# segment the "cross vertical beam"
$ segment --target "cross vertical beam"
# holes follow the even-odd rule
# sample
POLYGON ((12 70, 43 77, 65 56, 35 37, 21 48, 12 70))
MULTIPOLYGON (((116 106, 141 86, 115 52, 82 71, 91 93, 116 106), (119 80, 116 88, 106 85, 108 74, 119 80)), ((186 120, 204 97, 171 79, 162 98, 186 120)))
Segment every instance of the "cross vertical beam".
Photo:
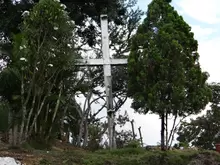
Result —
POLYGON ((127 65, 127 59, 112 59, 110 58, 109 45, 108 26, 107 15, 101 15, 101 24, 102 44, 102 48, 103 58, 101 59, 77 59, 77 66, 103 66, 104 70, 104 80, 106 95, 107 108, 108 124, 108 131, 109 145, 110 149, 114 148, 116 147, 115 143, 114 130, 114 117, 115 113, 113 109, 113 105, 112 86, 112 81, 111 70, 111 66, 123 65, 127 65))
POLYGON ((105 15, 101 15, 101 24, 102 42, 103 61, 104 63, 104 81, 106 93, 107 110, 108 120, 108 125, 109 141, 109 145, 111 150, 114 146, 114 138, 113 134, 114 120, 113 103, 112 90, 112 82, 111 69, 111 65, 109 48, 109 44, 108 29, 108 25, 107 16, 105 15))

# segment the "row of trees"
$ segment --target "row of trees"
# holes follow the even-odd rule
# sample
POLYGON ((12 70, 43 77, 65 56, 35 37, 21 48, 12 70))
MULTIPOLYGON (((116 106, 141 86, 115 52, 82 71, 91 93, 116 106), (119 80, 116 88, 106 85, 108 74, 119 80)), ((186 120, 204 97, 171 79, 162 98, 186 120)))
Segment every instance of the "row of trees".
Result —
MULTIPOLYGON (((30 1, 23 0, 18 2, 11 1, 4 1, 1 5, 1 42, 1 57, 2 63, 0 77, 1 115, 2 120, 1 131, 5 133, 5 137, 9 135, 9 142, 13 145, 19 145, 25 142, 33 140, 40 140, 48 143, 50 140, 58 137, 68 142, 70 134, 72 135, 73 143, 80 146, 98 146, 107 130, 107 124, 97 117, 99 113, 106 107, 105 102, 101 107, 94 112, 91 111, 91 106, 105 100, 105 93, 97 87, 103 87, 103 71, 102 67, 87 68, 79 68, 74 65, 77 58, 81 58, 86 55, 91 54, 98 58, 102 56, 101 51, 100 28, 99 15, 108 12, 109 17, 110 43, 110 47, 115 56, 123 58, 129 50, 129 42, 133 33, 138 25, 142 12, 138 9, 134 9, 135 1, 113 1, 109 3, 97 1, 92 1, 91 3, 75 1, 64 1, 60 2, 52 0, 30 1), (82 95, 86 98, 83 107, 78 103, 76 99, 78 95, 82 95)), ((117 112, 127 99, 127 91, 126 82, 127 76, 125 67, 112 68, 114 82, 113 83, 114 109, 117 112)), ((115 131, 116 139, 116 143, 121 145, 121 141, 125 135, 132 135, 128 132, 115 131)), ((127 121, 121 121, 121 117, 119 116, 118 122, 124 125, 127 121)), ((124 139, 130 140, 129 136, 124 139)))
MULTIPOLYGON (((0 70, 1 122, 1 130, 10 137, 10 144, 18 145, 31 140, 40 140, 48 142, 57 137, 68 140, 71 133, 74 145, 85 146, 94 145, 98 147, 107 129, 106 124, 97 115, 106 107, 105 103, 93 112, 91 106, 105 100, 105 93, 99 87, 103 87, 103 67, 81 68, 75 66, 76 59, 89 55, 99 59, 102 55, 101 50, 100 22, 99 18, 100 14, 107 13, 109 18, 110 47, 113 57, 126 58, 129 53, 128 66, 112 67, 113 81, 114 112, 119 112, 120 108, 129 97, 133 99, 132 107, 138 112, 144 114, 151 112, 159 115, 161 120, 161 149, 165 150, 170 147, 176 128, 176 122, 179 117, 184 118, 192 114, 198 114, 210 101, 212 94, 210 87, 206 82, 208 76, 207 72, 202 72, 199 63, 198 44, 189 26, 170 4, 171 0, 153 0, 148 7, 147 15, 143 22, 138 25, 143 12, 134 8, 136 1, 132 0, 127 1, 115 0, 110 2, 106 0, 100 1, 68 1, 64 0, 60 2, 53 0, 30 1, 26 0, 16 1, 6 1, 1 2, 0 11, 1 51, 3 52, 0 56, 2 62, 0 70), (174 123, 170 135, 168 131, 168 116, 174 116, 174 123), (84 106, 80 106, 76 99, 79 94, 85 97, 84 106)), ((131 133, 115 131, 116 143, 121 146, 121 140, 126 141, 133 139, 131 133)), ((118 120, 123 125, 130 120, 122 120, 120 116, 118 120)))

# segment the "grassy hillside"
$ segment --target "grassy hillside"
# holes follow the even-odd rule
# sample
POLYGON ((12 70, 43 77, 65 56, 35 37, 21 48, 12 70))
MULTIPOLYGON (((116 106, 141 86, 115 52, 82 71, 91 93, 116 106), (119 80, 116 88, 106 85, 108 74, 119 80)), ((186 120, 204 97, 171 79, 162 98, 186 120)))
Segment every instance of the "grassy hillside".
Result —
POLYGON ((159 151, 147 151, 143 149, 137 148, 127 148, 114 150, 110 151, 106 150, 101 150, 94 152, 92 152, 72 147, 68 148, 62 148, 54 147, 52 151, 32 150, 4 150, 0 151, 0 156, 10 156, 28 165, 220 165, 220 154, 212 151, 203 151, 185 150, 179 151, 181 150, 163 152, 159 151))

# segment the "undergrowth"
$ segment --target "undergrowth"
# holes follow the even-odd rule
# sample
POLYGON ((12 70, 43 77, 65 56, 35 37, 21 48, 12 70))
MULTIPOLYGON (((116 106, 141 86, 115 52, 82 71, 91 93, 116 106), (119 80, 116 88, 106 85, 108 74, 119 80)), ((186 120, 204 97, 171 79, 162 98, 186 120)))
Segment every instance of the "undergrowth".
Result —
POLYGON ((166 151, 166 152, 158 150, 153 150, 149 151, 139 147, 128 147, 120 149, 110 150, 106 149, 100 150, 93 152, 77 148, 76 149, 59 151, 55 150, 37 150, 26 144, 23 145, 27 149, 33 150, 33 154, 37 157, 42 157, 39 161, 39 165, 99 165, 220 165, 220 154, 216 152, 212 151, 206 151, 184 150, 180 150, 166 151))

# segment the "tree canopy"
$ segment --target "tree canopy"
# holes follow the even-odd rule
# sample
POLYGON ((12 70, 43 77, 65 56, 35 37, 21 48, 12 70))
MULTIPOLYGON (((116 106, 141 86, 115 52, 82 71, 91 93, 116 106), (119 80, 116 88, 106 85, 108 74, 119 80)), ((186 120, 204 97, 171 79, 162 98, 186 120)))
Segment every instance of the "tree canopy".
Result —
MULTIPOLYGON (((0 94, 5 100, 13 105, 14 102, 17 110, 14 112, 18 117, 15 122, 20 125, 19 130, 19 143, 33 134, 33 127, 37 124, 39 129, 43 123, 37 120, 44 115, 52 116, 52 123, 53 123, 60 107, 61 96, 63 96, 63 86, 70 77, 74 78, 74 62, 77 57, 76 53, 74 53, 74 42, 73 38, 74 34, 74 24, 70 19, 66 11, 64 5, 52 0, 42 0, 30 11, 25 11, 23 14, 23 22, 20 27, 21 29, 21 33, 14 35, 13 44, 13 49, 10 55, 10 62, 7 63, 7 67, 0 73, 1 87, 0 94), (44 111, 47 103, 48 108, 53 109, 52 113, 47 114, 45 110, 44 111)), ((51 127, 45 129, 47 136, 51 133, 51 127)), ((11 111, 16 109, 12 107, 11 111)))
MULTIPOLYGON (((100 14, 108 14, 110 22, 117 24, 115 25, 120 25, 124 24, 124 19, 122 19, 127 13, 128 8, 133 6, 137 2, 133 0, 126 1, 126 0, 120 1, 122 0, 114 0, 110 1, 106 0, 90 0, 92 1, 84 0, 75 0, 71 1, 65 0, 61 0, 60 2, 66 5, 67 9, 66 9, 69 15, 76 25, 77 30, 77 34, 83 38, 83 40, 91 46, 95 45, 97 41, 96 39, 97 29, 93 24, 86 24, 86 23, 90 17, 90 22, 94 21, 100 25, 100 14)), ((39 0, 30 0, 12 1, 4 0, 1 2, 0 11, 1 11, 0 16, 0 32, 1 36, 4 36, 4 39, 7 40, 7 38, 12 39, 12 34, 16 34, 20 32, 19 26, 22 21, 21 15, 24 11, 28 11, 32 9, 35 4, 39 2, 39 0)))
MULTIPOLYGON (((137 32, 133 38, 131 44, 132 44, 128 62, 129 84, 128 83, 129 96, 133 98, 132 107, 141 113, 146 113, 150 111, 159 115, 162 120, 162 135, 164 131, 163 127, 165 114, 172 114, 182 116, 200 112, 208 102, 211 94, 206 82, 208 75, 206 72, 202 72, 199 62, 199 55, 197 51, 198 47, 198 43, 195 39, 190 27, 170 4, 169 2, 162 0, 153 0, 148 7, 147 15, 142 24, 138 28, 137 32)), ((162 142, 163 144, 163 137, 161 137, 162 142)))

